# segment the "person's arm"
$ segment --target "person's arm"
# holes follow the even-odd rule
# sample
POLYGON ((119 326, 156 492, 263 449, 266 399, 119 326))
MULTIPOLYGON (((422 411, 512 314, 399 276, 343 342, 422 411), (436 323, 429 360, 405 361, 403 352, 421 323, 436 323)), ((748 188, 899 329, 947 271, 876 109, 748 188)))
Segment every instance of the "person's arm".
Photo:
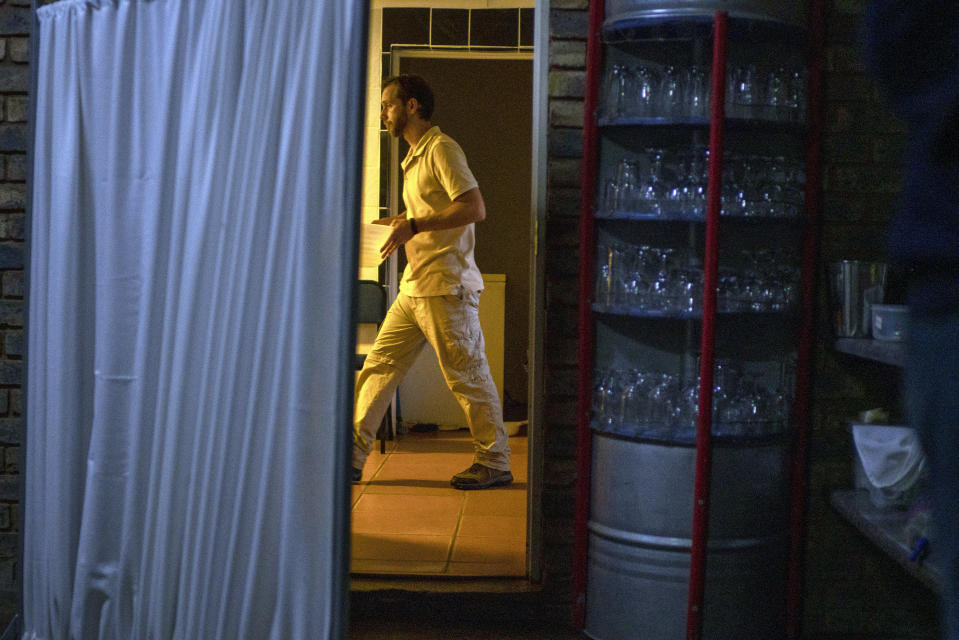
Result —
POLYGON ((406 210, 400 214, 396 216, 389 216, 376 219, 371 221, 373 225, 374 224, 384 225, 388 226, 392 226, 394 221, 400 221, 406 219, 406 210))
POLYGON ((415 224, 417 233, 427 231, 436 231, 455 228, 484 220, 486 215, 485 204, 478 187, 474 187, 455 198, 448 207, 428 217, 415 218, 415 223, 403 216, 391 218, 392 233, 381 248, 381 254, 384 259, 390 255, 400 246, 404 244, 414 236, 413 225, 415 224))
POLYGON ((485 204, 478 187, 474 187, 455 198, 447 208, 428 217, 416 218, 417 232, 428 231, 435 231, 455 228, 484 220, 486 216, 485 204))

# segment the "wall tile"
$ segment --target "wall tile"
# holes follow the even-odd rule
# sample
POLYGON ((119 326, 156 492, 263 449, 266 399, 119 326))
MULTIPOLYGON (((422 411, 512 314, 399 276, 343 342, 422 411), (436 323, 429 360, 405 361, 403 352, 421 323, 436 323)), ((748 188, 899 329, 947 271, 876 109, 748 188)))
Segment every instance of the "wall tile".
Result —
POLYGON ((520 9, 520 46, 533 46, 534 42, 534 9, 520 9))
POLYGON ((467 46, 469 33, 469 10, 463 9, 433 9, 431 27, 431 43, 435 46, 467 46))
POLYGON ((412 44, 427 45, 429 41, 430 9, 415 8, 383 8, 382 47, 383 51, 389 51, 392 44, 412 44))
POLYGON ((492 9, 488 10, 470 10, 470 46, 516 47, 519 43, 519 11, 515 9, 492 9))

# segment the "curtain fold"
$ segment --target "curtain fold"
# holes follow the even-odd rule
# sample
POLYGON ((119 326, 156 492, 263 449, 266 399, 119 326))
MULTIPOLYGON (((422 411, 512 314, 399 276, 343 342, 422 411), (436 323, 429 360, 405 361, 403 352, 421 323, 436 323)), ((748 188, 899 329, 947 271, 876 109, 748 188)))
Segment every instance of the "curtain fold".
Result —
POLYGON ((24 546, 24 638, 259 638, 326 638, 341 632, 344 579, 352 341, 350 294, 356 270, 356 222, 367 6, 346 0, 210 0, 67 0, 38 9, 39 45, 30 274, 24 546))

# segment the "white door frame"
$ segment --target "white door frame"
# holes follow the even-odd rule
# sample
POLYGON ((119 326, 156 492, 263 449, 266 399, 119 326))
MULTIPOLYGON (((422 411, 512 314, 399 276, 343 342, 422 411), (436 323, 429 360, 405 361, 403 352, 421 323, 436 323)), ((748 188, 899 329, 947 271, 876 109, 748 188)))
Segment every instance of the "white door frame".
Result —
MULTIPOLYGON (((364 219, 373 217, 379 206, 369 195, 379 190, 379 171, 374 171, 379 165, 379 107, 382 72, 382 8, 387 7, 451 8, 534 8, 534 46, 532 51, 521 49, 472 51, 468 49, 400 49, 397 56, 391 56, 391 73, 398 73, 400 56, 533 59, 532 148, 529 263, 530 267, 529 334, 528 433, 527 548, 527 571, 530 582, 540 583, 543 576, 543 511, 542 506, 544 462, 545 387, 544 383, 545 287, 545 227, 547 184, 549 0, 472 0, 373 0, 371 8, 368 65, 366 168, 365 184, 364 219)), ((388 271, 391 296, 395 296, 398 284, 395 260, 388 271)), ((398 186, 390 184, 390 215, 397 214, 398 186)), ((391 176, 398 170, 398 141, 394 140, 391 155, 391 176)))

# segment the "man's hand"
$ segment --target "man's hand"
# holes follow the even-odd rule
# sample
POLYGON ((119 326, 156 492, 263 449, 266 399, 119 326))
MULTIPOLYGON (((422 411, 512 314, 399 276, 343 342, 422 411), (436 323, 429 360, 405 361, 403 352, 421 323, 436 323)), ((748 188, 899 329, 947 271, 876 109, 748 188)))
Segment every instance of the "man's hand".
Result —
POLYGON ((382 259, 386 259, 398 248, 412 238, 413 234, 410 222, 404 217, 398 216, 390 219, 390 224, 392 227, 392 232, 380 250, 382 259))
POLYGON ((405 213, 395 216, 391 216, 379 218, 372 221, 372 224, 386 225, 389 226, 396 220, 402 220, 406 217, 405 213))

